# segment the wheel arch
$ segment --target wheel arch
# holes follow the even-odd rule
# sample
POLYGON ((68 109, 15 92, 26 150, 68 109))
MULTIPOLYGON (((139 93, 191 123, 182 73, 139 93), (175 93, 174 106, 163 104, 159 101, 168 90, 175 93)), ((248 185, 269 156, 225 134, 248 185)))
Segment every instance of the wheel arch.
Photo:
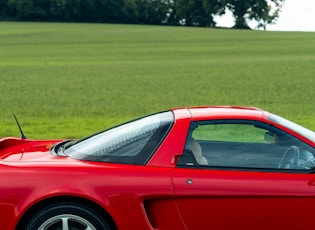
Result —
POLYGON ((61 202, 73 202, 79 204, 85 205, 93 209, 99 213, 104 219, 107 222, 111 229, 116 230, 118 229, 113 219, 107 211, 102 207, 98 204, 90 200, 84 198, 71 196, 58 196, 56 197, 48 198, 40 201, 32 206, 23 214, 18 223, 15 229, 16 230, 24 230, 26 226, 28 221, 34 214, 35 213, 39 211, 43 208, 49 205, 54 204, 61 202))

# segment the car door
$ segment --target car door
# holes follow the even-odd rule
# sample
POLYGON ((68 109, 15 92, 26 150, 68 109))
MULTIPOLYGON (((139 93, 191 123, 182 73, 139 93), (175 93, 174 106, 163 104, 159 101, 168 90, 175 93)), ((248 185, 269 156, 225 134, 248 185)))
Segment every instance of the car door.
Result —
POLYGON ((315 204, 315 176, 310 173, 314 163, 314 149, 290 135, 269 125, 250 121, 231 120, 227 121, 193 122, 186 143, 185 151, 177 163, 177 167, 173 172, 173 183, 176 202, 188 230, 203 229, 296 229, 309 228, 313 227, 313 208, 315 204), (207 164, 197 159, 196 150, 190 143, 190 138, 194 139, 199 145, 207 164), (294 159, 298 150, 299 159, 294 159))

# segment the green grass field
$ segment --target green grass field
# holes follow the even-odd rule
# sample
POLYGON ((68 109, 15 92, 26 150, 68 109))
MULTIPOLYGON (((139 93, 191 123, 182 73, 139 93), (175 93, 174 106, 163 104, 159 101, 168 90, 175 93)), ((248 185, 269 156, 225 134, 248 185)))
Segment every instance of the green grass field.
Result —
POLYGON ((283 116, 314 130, 315 126, 315 33, 245 31, 221 29, 128 25, 96 24, 31 23, 0 22, 0 90, 1 94, 0 105, 0 136, 20 136, 12 114, 16 114, 25 133, 30 138, 78 138, 133 118, 172 107, 178 107, 194 105, 238 105, 259 107, 283 116))

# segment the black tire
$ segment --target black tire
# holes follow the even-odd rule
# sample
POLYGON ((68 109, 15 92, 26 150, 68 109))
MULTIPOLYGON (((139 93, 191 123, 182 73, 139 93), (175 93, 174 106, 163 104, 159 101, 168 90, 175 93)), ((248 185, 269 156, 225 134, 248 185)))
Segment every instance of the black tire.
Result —
POLYGON ((32 217, 26 226, 25 230, 62 230, 66 229, 73 230, 94 230, 110 230, 108 225, 100 215, 100 214, 85 205, 80 204, 72 202, 63 202, 48 206, 41 210, 32 217))

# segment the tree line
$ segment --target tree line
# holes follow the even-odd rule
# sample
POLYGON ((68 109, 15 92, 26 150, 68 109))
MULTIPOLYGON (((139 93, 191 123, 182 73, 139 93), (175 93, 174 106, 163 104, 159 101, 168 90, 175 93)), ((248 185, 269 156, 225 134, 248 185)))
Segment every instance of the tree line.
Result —
POLYGON ((257 27, 261 27, 265 29, 268 24, 273 24, 278 17, 281 7, 285 0, 0 0, 0 19, 5 20, 28 21, 52 21, 75 22, 121 23, 144 24, 169 25, 178 25, 208 27, 215 27, 216 23, 213 18, 218 15, 224 15, 228 9, 232 12, 235 20, 234 28, 248 28, 247 20, 253 20, 257 22, 257 27))

